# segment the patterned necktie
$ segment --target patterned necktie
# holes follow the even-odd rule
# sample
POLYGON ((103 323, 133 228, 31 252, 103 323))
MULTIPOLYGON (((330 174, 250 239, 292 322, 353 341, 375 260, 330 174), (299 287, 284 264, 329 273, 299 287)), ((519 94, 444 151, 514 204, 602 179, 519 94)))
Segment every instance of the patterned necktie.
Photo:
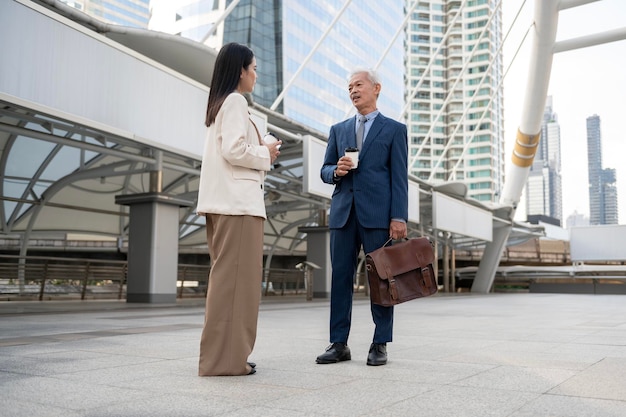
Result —
POLYGON ((356 141, 357 147, 360 151, 361 150, 363 142, 364 137, 364 126, 367 119, 365 116, 359 116, 358 121, 358 125, 356 135, 356 141))

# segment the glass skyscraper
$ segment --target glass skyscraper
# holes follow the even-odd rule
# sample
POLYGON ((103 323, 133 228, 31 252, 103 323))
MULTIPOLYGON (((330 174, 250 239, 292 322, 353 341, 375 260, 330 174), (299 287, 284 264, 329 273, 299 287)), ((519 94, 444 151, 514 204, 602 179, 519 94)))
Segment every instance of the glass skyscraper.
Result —
MULTIPOLYGON (((282 23, 282 1, 258 0, 254 1, 248 0, 242 0, 233 11, 229 14, 224 23, 223 43, 236 42, 247 45, 254 51, 257 62, 257 82, 253 94, 254 102, 269 108, 282 89, 283 81, 283 50, 282 35, 284 31, 282 23)), ((282 112, 282 107, 276 109, 282 112)), ((228 0, 229 5, 233 0, 228 0)))
POLYGON ((587 136, 588 183, 589 187, 590 221, 590 225, 595 225, 602 224, 602 215, 601 211, 602 201, 602 154, 601 145, 600 116, 594 115, 587 118, 586 122, 587 136))
POLYGON ((495 0, 441 0, 419 1, 406 0, 406 7, 410 14, 407 36, 408 55, 407 88, 408 93, 406 114, 408 118, 410 155, 410 172, 422 179, 433 182, 462 181, 468 185, 468 195, 480 201, 497 201, 504 181, 503 91, 501 84, 503 73, 502 55, 500 50, 502 42, 502 23, 501 10, 495 0))

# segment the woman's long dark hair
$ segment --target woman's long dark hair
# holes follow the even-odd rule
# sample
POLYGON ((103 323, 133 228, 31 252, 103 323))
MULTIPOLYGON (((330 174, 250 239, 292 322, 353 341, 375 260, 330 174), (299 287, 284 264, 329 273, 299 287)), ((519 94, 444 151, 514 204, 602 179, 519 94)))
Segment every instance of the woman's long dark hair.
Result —
POLYGON ((229 94, 236 90, 239 82, 242 69, 246 69, 252 62, 254 55, 251 49, 244 45, 236 43, 229 43, 222 46, 217 57, 212 77, 208 101, 205 123, 207 127, 213 123, 224 101, 229 94))

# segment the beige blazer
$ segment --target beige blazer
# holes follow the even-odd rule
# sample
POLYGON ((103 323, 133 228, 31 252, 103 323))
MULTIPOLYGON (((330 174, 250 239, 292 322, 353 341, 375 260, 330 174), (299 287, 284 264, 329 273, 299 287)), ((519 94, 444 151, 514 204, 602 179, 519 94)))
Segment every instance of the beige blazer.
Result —
POLYGON ((250 215, 266 218, 263 185, 266 171, 271 170, 271 161, 268 148, 260 143, 257 131, 250 119, 247 101, 243 95, 233 92, 226 98, 217 115, 215 122, 208 128, 204 147, 200 178, 197 210, 198 214, 250 215))

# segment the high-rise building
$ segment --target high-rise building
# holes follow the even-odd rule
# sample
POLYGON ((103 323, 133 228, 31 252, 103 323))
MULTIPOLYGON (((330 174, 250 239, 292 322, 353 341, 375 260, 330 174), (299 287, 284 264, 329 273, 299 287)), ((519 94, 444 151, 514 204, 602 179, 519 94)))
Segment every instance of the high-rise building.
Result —
POLYGON ((470 196, 480 201, 497 201, 504 182, 503 92, 501 84, 503 71, 501 50, 502 36, 502 16, 496 0, 470 0, 466 2, 452 0, 406 1, 406 7, 410 15, 407 31, 407 102, 406 113, 409 130, 410 172, 420 178, 434 182, 461 181, 468 185, 470 196))
POLYGON ((603 169, 602 164, 602 152, 601 139, 600 118, 597 114, 586 118, 587 137, 588 176, 589 186, 590 221, 590 225, 618 224, 618 211, 616 181, 616 176, 615 169, 603 169))
POLYGON ((141 28, 147 28, 150 15, 149 12, 149 0, 61 0, 63 3, 82 11, 91 16, 95 17, 104 22, 125 26, 141 28))
POLYGON ((386 1, 383 8, 378 0, 362 0, 347 4, 342 0, 328 0, 323 2, 304 0, 240 0, 231 11, 232 0, 224 2, 195 0, 153 0, 150 28, 189 37, 217 48, 226 42, 237 42, 249 45, 256 55, 258 80, 252 97, 256 103, 280 112, 292 119, 322 132, 327 132, 331 125, 346 118, 351 110, 347 89, 347 75, 353 68, 366 67, 377 69, 382 81, 382 91, 378 103, 380 111, 390 118, 400 118, 404 101, 404 40, 400 31, 404 18, 404 0, 386 1), (160 7, 169 7, 163 24, 157 24, 157 16, 164 16, 160 7), (219 22, 214 31, 208 33, 215 22, 219 22), (208 7, 203 13, 199 8, 208 7), (221 20, 226 11, 228 16, 221 20))
POLYGON ((601 210, 602 202, 602 158, 601 145, 600 122, 600 117, 596 115, 586 118, 587 140, 588 179, 589 193, 590 215, 590 225, 597 225, 602 224, 602 214, 601 210))
POLYGON ((553 110, 552 97, 548 96, 546 102, 541 129, 541 136, 537 154, 529 172, 528 180, 526 186, 526 212, 527 216, 541 215, 553 218, 563 224, 562 202, 561 160, 560 141, 560 128, 556 114, 553 110))

